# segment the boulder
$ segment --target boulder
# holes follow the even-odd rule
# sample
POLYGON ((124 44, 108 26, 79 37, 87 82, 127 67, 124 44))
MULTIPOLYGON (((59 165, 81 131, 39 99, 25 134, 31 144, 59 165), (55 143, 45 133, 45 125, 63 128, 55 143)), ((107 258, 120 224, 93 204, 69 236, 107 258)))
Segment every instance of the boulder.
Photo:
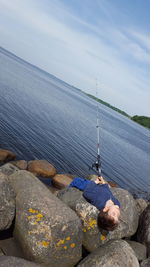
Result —
POLYGON ((98 228, 97 223, 97 218, 98 212, 97 208, 92 205, 86 201, 82 195, 81 191, 75 188, 66 188, 58 192, 57 197, 63 201, 71 208, 75 211, 81 220, 82 224, 83 238, 83 244, 87 251, 92 251, 96 249, 96 248, 112 239, 120 239, 124 237, 128 237, 132 236, 136 232, 138 225, 138 221, 139 217, 136 208, 135 202, 132 196, 128 191, 118 188, 113 188, 111 189, 115 197, 120 201, 121 205, 121 210, 120 223, 116 230, 109 232, 109 234, 98 228))
POLYGON ((0 167, 0 172, 4 173, 4 174, 9 176, 10 175, 18 171, 19 169, 17 167, 10 163, 7 163, 3 165, 0 167))
POLYGON ((112 240, 97 249, 90 254, 82 261, 76 266, 81 267, 90 267, 88 266, 101 267, 139 267, 139 264, 134 252, 127 242, 123 240, 112 240))
POLYGON ((19 160, 15 161, 12 161, 11 164, 12 164, 18 168, 18 169, 25 170, 27 169, 27 165, 28 165, 27 161, 23 160, 19 160))
POLYGON ((113 237, 116 238, 130 237, 136 233, 138 226, 139 216, 135 201, 132 195, 126 190, 119 188, 111 188, 111 190, 113 194, 119 201, 121 205, 121 211, 120 222, 118 227, 113 233, 113 237))
POLYGON ((66 175, 62 174, 56 174, 52 179, 52 183, 56 188, 61 189, 65 188, 67 186, 72 182, 72 179, 66 175))
POLYGON ((135 199, 136 205, 139 215, 142 213, 147 206, 147 204, 145 200, 143 199, 135 199))
POLYGON ((140 263, 140 267, 150 267, 150 258, 148 258, 144 260, 140 263))
POLYGON ((0 249, 0 257, 4 255, 4 253, 2 249, 0 249))
POLYGON ((52 193, 57 196, 57 194, 59 191, 59 189, 58 189, 53 186, 47 186, 47 187, 50 191, 52 193))
POLYGON ((20 247, 16 241, 12 236, 11 238, 7 238, 7 239, 0 240, 0 248, 4 253, 4 255, 8 256, 12 256, 24 258, 24 255, 20 247))
POLYGON ((14 236, 19 243, 27 259, 37 262, 46 266, 59 267, 57 266, 67 267, 73 266, 78 262, 81 257, 82 247, 82 237, 81 224, 79 218, 75 213, 48 190, 45 185, 40 182, 34 175, 27 171, 18 171, 18 172, 9 176, 9 180, 16 194, 16 218, 15 223, 14 236))
POLYGON ((24 259, 16 257, 10 256, 1 256, 0 259, 0 267, 11 267, 9 266, 14 267, 40 267, 41 265, 35 263, 30 261, 28 261, 24 259))
POLYGON ((146 246, 140 243, 133 241, 128 240, 128 242, 126 239, 127 242, 131 247, 135 253, 136 256, 139 261, 141 261, 147 258, 147 250, 146 246))
POLYGON ((145 244, 147 246, 148 252, 149 257, 150 255, 150 233, 149 235, 150 231, 150 203, 140 216, 139 224, 137 234, 137 240, 141 243, 145 244))
POLYGON ((15 214, 15 196, 12 188, 8 182, 8 177, 4 174, 0 172, 0 216, 0 231, 8 229, 11 225, 13 221, 15 214))
POLYGON ((7 161, 14 160, 16 157, 16 155, 12 152, 8 150, 6 150, 0 149, 0 163, 9 162, 7 161))
POLYGON ((28 164, 27 170, 31 172, 35 175, 37 176, 48 177, 52 177, 56 174, 56 170, 54 166, 47 161, 45 160, 32 160, 34 161, 29 161, 28 164))

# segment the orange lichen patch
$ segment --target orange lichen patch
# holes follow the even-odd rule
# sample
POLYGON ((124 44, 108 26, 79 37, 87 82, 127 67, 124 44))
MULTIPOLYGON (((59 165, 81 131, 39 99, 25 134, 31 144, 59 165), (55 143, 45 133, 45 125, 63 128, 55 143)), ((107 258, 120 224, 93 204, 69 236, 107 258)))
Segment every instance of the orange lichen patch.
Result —
POLYGON ((75 243, 73 243, 69 246, 72 248, 76 247, 75 246, 75 243))
POLYGON ((36 214, 34 213, 38 213, 38 211, 31 208, 30 209, 29 207, 28 212, 36 214))
POLYGON ((66 240, 70 240, 71 239, 68 235, 68 237, 66 237, 66 240))
POLYGON ((38 240, 37 245, 40 246, 47 248, 50 242, 46 241, 42 240, 44 241, 39 241, 38 240))
POLYGON ((67 248, 67 246, 64 246, 65 251, 67 248))
POLYGON ((63 240, 59 240, 56 244, 57 247, 63 244, 64 244, 65 241, 62 239, 63 240))
POLYGON ((102 234, 101 234, 100 238, 102 241, 106 239, 106 236, 102 234))

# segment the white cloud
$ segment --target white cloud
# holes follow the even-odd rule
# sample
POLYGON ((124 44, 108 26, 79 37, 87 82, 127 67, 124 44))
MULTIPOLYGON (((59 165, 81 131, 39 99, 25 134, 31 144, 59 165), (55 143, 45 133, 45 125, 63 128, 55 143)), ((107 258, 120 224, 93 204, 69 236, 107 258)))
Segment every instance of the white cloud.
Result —
MULTIPOLYGON (((20 1, 18 0, 0 0, 0 14, 6 26, 7 33, 11 32, 11 38, 7 37, 9 43, 6 48, 12 51, 13 45, 13 52, 40 67, 68 82, 91 93, 95 93, 95 78, 99 77, 103 84, 101 91, 100 97, 109 102, 125 110, 132 114, 139 107, 137 103, 142 100, 147 99, 147 93, 149 89, 150 80, 143 68, 139 67, 137 63, 150 64, 150 56, 147 50, 150 41, 148 37, 136 31, 130 31, 122 27, 107 23, 99 17, 95 20, 97 23, 93 24, 72 13, 70 9, 65 7, 61 1, 47 1, 49 10, 45 10, 45 0, 43 2, 31 0, 20 1), (18 33, 12 31, 12 27, 17 27, 18 33), (137 102, 133 101, 134 96, 136 91, 137 102), (7 25, 10 20, 12 25, 7 25)), ((103 5, 103 12, 108 18, 111 13, 111 9, 107 10, 106 5, 103 5)), ((4 38, 6 44, 6 37, 4 30, 0 32, 4 38)), ((146 100, 146 104, 144 110, 149 110, 149 106, 146 100)), ((90 14, 90 7, 86 6, 87 13, 90 14)), ((112 13, 116 13, 115 8, 112 13)))
POLYGON ((135 37, 140 43, 143 47, 147 48, 147 49, 150 53, 150 38, 149 34, 147 34, 135 31, 131 31, 131 35, 135 37))

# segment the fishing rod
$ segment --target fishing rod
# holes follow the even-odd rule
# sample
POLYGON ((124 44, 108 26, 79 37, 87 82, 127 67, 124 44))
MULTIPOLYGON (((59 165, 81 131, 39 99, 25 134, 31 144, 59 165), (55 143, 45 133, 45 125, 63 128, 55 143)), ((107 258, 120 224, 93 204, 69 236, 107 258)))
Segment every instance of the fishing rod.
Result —
MULTIPOLYGON (((92 169, 95 169, 97 171, 98 175, 98 177, 101 177, 102 170, 101 168, 101 164, 100 149, 100 130, 99 115, 99 109, 98 100, 97 102, 97 122, 96 126, 97 130, 97 157, 95 161, 92 165, 92 169)), ((96 81, 96 98, 98 99, 98 93, 97 78, 96 81)))

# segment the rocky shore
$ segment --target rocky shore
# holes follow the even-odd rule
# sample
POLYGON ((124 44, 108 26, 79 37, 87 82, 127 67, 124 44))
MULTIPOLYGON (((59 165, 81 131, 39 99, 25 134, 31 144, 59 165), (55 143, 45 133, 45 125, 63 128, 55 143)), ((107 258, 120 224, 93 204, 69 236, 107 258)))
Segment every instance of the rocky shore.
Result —
MULTIPOLYGON (((30 266, 69 267, 78 266, 87 267, 91 266, 102 267, 133 267, 146 267, 150 266, 150 205, 144 199, 136 199, 127 191, 118 187, 114 184, 110 183, 113 194, 117 197, 121 204, 121 211, 120 224, 116 230, 107 234, 97 228, 97 216, 98 210, 84 199, 81 192, 77 189, 68 187, 74 176, 67 174, 58 174, 54 166, 45 160, 34 160, 27 162, 23 160, 16 160, 16 155, 10 151, 0 149, 0 198, 1 206, 0 210, 1 214, 0 219, 0 266, 30 266), (52 185, 44 185, 40 179, 50 179, 52 185)), ((95 177, 87 177, 93 179, 95 177)))

